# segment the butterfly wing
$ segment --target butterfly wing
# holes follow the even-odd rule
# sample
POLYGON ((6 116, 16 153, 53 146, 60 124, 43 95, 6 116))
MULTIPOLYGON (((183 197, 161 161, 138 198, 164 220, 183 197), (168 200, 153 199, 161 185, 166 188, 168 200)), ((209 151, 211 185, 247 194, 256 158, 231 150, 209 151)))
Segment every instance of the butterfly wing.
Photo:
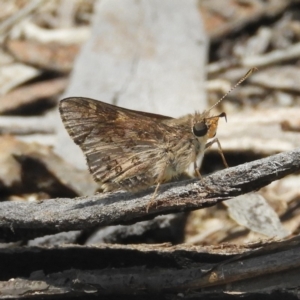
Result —
POLYGON ((80 146, 86 156, 89 168, 95 180, 100 182, 106 191, 115 189, 120 187, 129 190, 138 190, 154 184, 159 172, 159 164, 156 163, 161 157, 159 149, 164 142, 167 136, 172 133, 169 126, 163 123, 164 120, 169 120, 173 118, 154 114, 134 111, 118 107, 92 99, 77 97, 71 97, 61 101, 59 107, 60 113, 64 124, 68 132, 76 144, 80 146))

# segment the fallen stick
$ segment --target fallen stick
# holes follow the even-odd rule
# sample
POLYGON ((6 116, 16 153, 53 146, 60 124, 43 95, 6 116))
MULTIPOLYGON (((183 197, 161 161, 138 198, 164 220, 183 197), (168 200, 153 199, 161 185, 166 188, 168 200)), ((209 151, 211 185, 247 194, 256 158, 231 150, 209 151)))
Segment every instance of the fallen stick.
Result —
POLYGON ((0 202, 0 240, 5 241, 11 241, 65 231, 87 229, 97 226, 103 226, 121 224, 132 224, 136 222, 149 219, 159 215, 194 210, 215 205, 218 203, 249 192, 257 190, 276 180, 300 170, 300 148, 244 164, 217 172, 205 178, 204 183, 196 179, 162 185, 156 200, 156 204, 151 206, 147 214, 146 210, 147 206, 152 197, 154 189, 152 188, 142 193, 135 194, 124 192, 107 193, 71 199, 65 198, 51 199, 36 203, 0 202))

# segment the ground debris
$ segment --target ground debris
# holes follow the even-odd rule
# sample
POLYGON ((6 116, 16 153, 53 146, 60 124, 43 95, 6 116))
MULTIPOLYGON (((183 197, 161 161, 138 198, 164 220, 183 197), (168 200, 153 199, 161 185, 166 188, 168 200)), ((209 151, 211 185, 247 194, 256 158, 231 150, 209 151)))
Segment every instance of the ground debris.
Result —
POLYGON ((210 299, 231 296, 238 298, 257 299, 257 295, 280 299, 296 296, 299 286, 299 198, 300 100, 299 77, 300 37, 299 0, 246 1, 234 0, 176 1, 149 2, 129 0, 125 2, 112 0, 95 1, 35 0, 30 1, 0 0, 0 64, 0 242, 0 299, 90 296, 122 294, 122 299, 153 299, 153 295, 159 293, 169 299, 210 299), (225 170, 215 146, 206 153, 201 171, 204 180, 213 191, 205 188, 202 181, 180 181, 162 186, 155 206, 145 213, 153 192, 151 188, 143 194, 131 194, 120 191, 110 194, 95 194, 97 187, 87 170, 83 155, 67 135, 58 114, 57 103, 65 96, 89 96, 94 93, 96 99, 137 109, 170 115, 198 111, 215 103, 252 67, 259 67, 246 81, 231 92, 213 114, 225 111, 228 122, 220 121, 217 134, 230 168, 225 170), (263 212, 248 205, 244 194, 257 191, 265 199, 263 212), (228 200, 241 194, 239 204, 240 214, 223 204, 228 200), (254 229, 259 227, 267 232, 275 224, 269 237, 254 229), (275 231, 284 239, 269 238, 275 231), (190 8, 192 12, 188 20, 183 18, 190 8), (200 26, 203 22, 208 37, 200 26), (207 67, 205 53, 209 53, 207 67), (243 213, 252 208, 251 214, 243 213), (166 35, 169 28, 173 34, 166 35))

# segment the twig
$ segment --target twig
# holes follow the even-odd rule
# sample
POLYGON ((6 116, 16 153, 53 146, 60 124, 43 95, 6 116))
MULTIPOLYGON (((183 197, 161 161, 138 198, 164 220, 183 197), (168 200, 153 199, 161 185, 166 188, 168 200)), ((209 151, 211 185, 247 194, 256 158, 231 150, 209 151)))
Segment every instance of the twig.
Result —
POLYGON ((25 7, 21 9, 10 17, 1 23, 0 28, 0 35, 8 32, 15 24, 19 22, 35 10, 45 2, 45 0, 32 0, 34 1, 30 1, 25 7))
POLYGON ((151 207, 147 214, 146 208, 153 195, 153 187, 144 193, 134 194, 121 192, 69 199, 51 199, 38 203, 0 202, 0 237, 4 240, 14 240, 57 232, 92 228, 96 225, 101 226, 120 224, 130 224, 160 215, 183 211, 189 211, 211 206, 242 194, 257 190, 276 180, 300 170, 300 149, 286 152, 217 172, 205 178, 204 184, 198 180, 191 180, 168 184, 162 186, 156 200, 156 206, 151 207))
POLYGON ((290 60, 299 58, 300 52, 300 43, 297 43, 283 50, 275 50, 271 52, 264 55, 261 55, 246 57, 241 60, 241 65, 245 67, 260 67, 268 65, 281 63, 290 60))

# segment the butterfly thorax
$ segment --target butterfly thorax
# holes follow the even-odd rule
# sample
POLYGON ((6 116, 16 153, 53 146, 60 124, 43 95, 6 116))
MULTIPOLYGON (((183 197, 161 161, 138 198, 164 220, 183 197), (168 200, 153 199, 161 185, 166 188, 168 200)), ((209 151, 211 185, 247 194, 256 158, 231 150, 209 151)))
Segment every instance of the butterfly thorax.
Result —
POLYGON ((202 159, 205 148, 205 145, 209 137, 209 131, 206 122, 207 113, 200 113, 196 112, 194 115, 190 114, 180 118, 168 120, 163 122, 172 128, 172 134, 166 134, 165 138, 165 142, 161 147, 161 162, 159 168, 164 170, 161 174, 157 174, 160 181, 167 181, 174 177, 183 173, 188 169, 190 165, 195 163, 199 166, 202 159), (193 128, 194 128, 195 124, 201 124, 201 129, 203 125, 202 135, 200 136, 195 135, 193 128))

